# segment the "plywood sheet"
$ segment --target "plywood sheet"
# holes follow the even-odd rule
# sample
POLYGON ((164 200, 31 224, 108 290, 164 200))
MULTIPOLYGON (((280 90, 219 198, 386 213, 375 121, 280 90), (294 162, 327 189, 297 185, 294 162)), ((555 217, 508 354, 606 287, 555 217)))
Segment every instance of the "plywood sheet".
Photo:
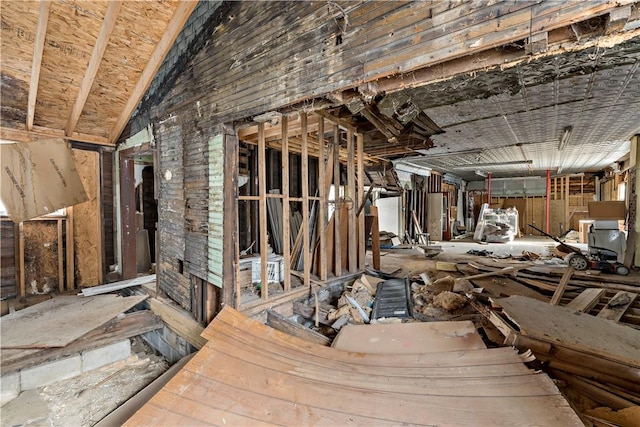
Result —
POLYGON ((553 343, 557 343, 570 348, 624 363, 636 367, 640 367, 640 331, 611 321, 593 316, 560 306, 555 306, 529 298, 520 296, 512 296, 506 299, 501 299, 494 301, 502 307, 505 314, 519 326, 522 335, 553 343))
POLYGON ((0 318, 0 332, 2 339, 0 343, 0 348, 32 348, 63 347, 105 323, 144 300, 148 296, 140 296, 122 297, 115 295, 100 295, 91 297, 69 296, 59 296, 25 309, 0 318))
POLYGON ((527 369, 522 363, 523 358, 511 349, 502 348, 423 354, 372 354, 347 352, 314 344, 272 329, 229 308, 225 308, 202 334, 209 341, 187 365, 125 424, 129 426, 146 425, 341 425, 457 425, 582 425, 550 379, 544 374, 527 369))
POLYGON ((332 347, 340 350, 356 352, 393 354, 430 353, 449 351, 482 349, 486 347, 471 321, 454 321, 450 322, 423 322, 392 324, 348 325, 343 327, 332 343, 332 347))

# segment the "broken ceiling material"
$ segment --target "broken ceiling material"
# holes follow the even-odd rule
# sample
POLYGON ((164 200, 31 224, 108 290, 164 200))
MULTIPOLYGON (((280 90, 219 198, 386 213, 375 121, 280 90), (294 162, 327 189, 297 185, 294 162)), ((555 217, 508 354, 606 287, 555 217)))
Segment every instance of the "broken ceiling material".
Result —
POLYGON ((51 213, 59 209, 81 203, 88 200, 86 193, 76 167, 72 151, 63 139, 54 139, 27 143, 5 144, 0 145, 0 160, 2 169, 1 192, 1 198, 6 207, 9 217, 16 223, 32 218, 51 213))
POLYGON ((36 305, 0 318, 0 328, 2 339, 0 345, 2 349, 32 349, 56 347, 63 347, 110 320, 119 314, 133 307, 147 298, 147 296, 141 296, 121 297, 117 295, 102 295, 86 298, 75 296, 59 296, 36 305))
POLYGON ((380 354, 352 353, 314 344, 280 332, 247 317, 227 306, 218 315, 202 335, 209 341, 188 364, 159 392, 132 417, 125 425, 243 425, 466 425, 523 424, 578 426, 582 424, 547 375, 526 368, 522 362, 532 360, 526 355, 520 355, 511 349, 503 348, 421 354, 380 354))

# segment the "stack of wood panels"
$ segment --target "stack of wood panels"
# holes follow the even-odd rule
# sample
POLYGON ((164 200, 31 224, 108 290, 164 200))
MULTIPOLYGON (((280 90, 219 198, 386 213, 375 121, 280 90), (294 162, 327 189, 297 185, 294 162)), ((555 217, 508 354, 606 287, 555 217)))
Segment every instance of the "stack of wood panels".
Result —
POLYGON ((190 362, 160 391, 145 404, 125 425, 365 425, 523 425, 583 425, 546 374, 528 369, 522 362, 532 359, 527 355, 520 355, 508 348, 451 351, 426 354, 379 354, 347 352, 309 342, 280 332, 249 318, 226 306, 202 334, 209 341, 190 362))
POLYGON ((495 300, 494 303, 502 308, 502 314, 494 311, 490 314, 491 321, 506 337, 506 344, 515 346, 522 351, 530 350, 543 362, 553 376, 566 382, 570 387, 599 404, 618 410, 640 405, 640 331, 604 318, 586 314, 571 308, 556 306, 530 298, 519 296, 512 296, 508 298, 495 300))

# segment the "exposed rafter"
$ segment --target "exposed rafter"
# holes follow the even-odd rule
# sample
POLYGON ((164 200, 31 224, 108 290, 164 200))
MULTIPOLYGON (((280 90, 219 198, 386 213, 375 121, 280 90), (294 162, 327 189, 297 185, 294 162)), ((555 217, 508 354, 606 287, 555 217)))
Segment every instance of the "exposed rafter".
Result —
POLYGON ((71 136, 74 131, 94 82, 111 34, 114 28, 122 5, 121 1, 112 0, 109 3, 102 26, 99 33, 86 71, 81 85, 73 107, 65 128, 65 136, 71 136))
POLYGON ((115 143, 126 124, 145 92, 174 42, 198 2, 194 1, 183 1, 176 9, 167 27, 140 76, 125 106, 117 120, 109 135, 111 142, 115 143))
POLYGON ((38 86, 46 33, 50 10, 51 2, 45 0, 41 0, 40 5, 38 23, 36 33, 33 57, 31 71, 31 76, 29 88, 28 103, 27 120, 26 124, 27 130, 31 130, 33 127, 38 86))

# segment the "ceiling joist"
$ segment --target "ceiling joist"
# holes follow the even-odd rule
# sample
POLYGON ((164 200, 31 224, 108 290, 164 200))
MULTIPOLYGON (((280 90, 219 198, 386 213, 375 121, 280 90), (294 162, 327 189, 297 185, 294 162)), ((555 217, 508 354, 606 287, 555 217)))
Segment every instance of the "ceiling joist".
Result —
POLYGON ((68 136, 66 135, 64 130, 44 127, 34 125, 32 130, 21 129, 4 127, 0 127, 0 139, 5 141, 20 142, 28 142, 47 139, 58 138, 62 138, 75 141, 84 142, 97 145, 111 145, 110 141, 107 138, 98 136, 75 132, 68 136))
POLYGON ((38 23, 36 31, 35 42, 31 71, 31 75, 29 88, 27 117, 26 128, 30 131, 33 127, 37 94, 43 53, 44 49, 45 39, 51 4, 48 0, 41 0, 40 5, 38 23))
POLYGON ((121 1, 112 0, 109 3, 102 26, 99 33, 86 71, 73 107, 65 128, 65 136, 72 136, 76 126, 84 107, 94 82, 108 44, 111 33, 112 33, 122 5, 121 1))
POLYGON ((140 76, 125 106, 109 134, 109 139, 115 144, 131 115, 139 103, 163 61, 193 10, 197 6, 198 2, 194 1, 184 1, 179 4, 174 13, 167 27, 140 76))

